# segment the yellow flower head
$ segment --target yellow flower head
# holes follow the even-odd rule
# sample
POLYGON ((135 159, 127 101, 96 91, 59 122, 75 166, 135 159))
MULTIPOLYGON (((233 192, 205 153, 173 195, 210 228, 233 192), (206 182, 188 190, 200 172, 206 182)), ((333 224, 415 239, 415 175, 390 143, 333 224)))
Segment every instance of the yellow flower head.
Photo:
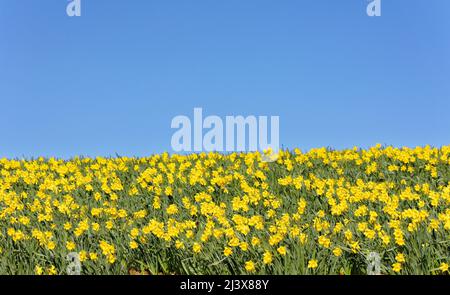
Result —
POLYGON ((199 243, 195 242, 193 245, 193 248, 192 248, 194 252, 194 253, 198 253, 200 252, 202 247, 201 246, 199 243))
POLYGON ((255 270, 255 265, 253 261, 247 261, 245 264, 245 269, 249 272, 254 272, 255 270))
POLYGON ((400 272, 402 268, 401 263, 397 262, 393 264, 392 267, 392 268, 394 272, 398 273, 400 272))
POLYGON ((70 251, 74 250, 76 246, 74 242, 70 241, 69 240, 66 244, 66 249, 70 251))
POLYGON ((273 260, 272 258, 272 254, 268 251, 266 251, 263 255, 263 263, 266 264, 271 264, 273 260))
POLYGON ((337 247, 333 249, 333 253, 336 257, 340 257, 342 255, 342 251, 343 252, 341 248, 337 247))
POLYGON ((284 256, 285 254, 286 256, 287 250, 285 246, 284 246, 280 246, 277 250, 278 253, 284 256))
POLYGON ((225 247, 224 251, 223 252, 226 257, 230 256, 233 252, 231 248, 229 247, 225 247))
POLYGON ((309 259, 308 265, 307 267, 311 269, 314 269, 318 267, 318 261, 314 259, 310 260, 309 259))

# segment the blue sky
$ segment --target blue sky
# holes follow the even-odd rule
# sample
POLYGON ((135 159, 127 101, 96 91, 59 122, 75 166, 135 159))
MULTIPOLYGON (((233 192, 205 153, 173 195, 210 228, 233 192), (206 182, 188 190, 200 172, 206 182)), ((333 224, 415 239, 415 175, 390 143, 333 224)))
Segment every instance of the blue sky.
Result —
POLYGON ((82 0, 82 17, 69 18, 65 11, 68 2, 64 0, 0 0, 0 157, 75 156, 107 156, 112 155, 143 156, 171 150, 171 119, 177 115, 193 116, 193 107, 202 107, 205 115, 257 115, 280 115, 280 143, 286 147, 308 149, 314 147, 329 146, 334 148, 365 147, 380 143, 400 146, 433 145, 450 145, 450 0, 382 0, 382 17, 371 18, 366 15, 367 0, 286 0, 282 1, 254 0, 141 0, 82 0))

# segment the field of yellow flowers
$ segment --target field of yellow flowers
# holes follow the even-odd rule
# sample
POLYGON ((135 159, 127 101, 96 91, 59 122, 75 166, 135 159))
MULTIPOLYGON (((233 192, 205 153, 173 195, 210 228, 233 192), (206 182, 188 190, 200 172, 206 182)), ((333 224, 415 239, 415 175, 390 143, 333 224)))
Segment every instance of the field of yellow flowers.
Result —
POLYGON ((368 256, 378 252, 382 274, 447 274, 450 261, 450 146, 441 147, 394 148, 377 146, 367 149, 353 149, 338 151, 323 148, 307 151, 280 151, 277 162, 262 162, 260 153, 170 155, 166 153, 144 158, 76 158, 69 160, 48 159, 18 160, 0 159, 0 274, 66 274, 72 262, 67 255, 77 256, 81 264, 80 274, 127 274, 131 272, 161 274, 366 274, 368 256))

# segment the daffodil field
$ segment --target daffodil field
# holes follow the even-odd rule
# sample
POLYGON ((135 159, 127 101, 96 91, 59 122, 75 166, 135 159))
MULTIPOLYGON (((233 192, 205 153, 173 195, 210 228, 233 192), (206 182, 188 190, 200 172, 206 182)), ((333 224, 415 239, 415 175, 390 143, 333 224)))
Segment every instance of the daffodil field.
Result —
POLYGON ((77 256, 81 265, 80 274, 251 274, 366 274, 370 252, 380 255, 380 274, 447 274, 450 261, 450 146, 440 147, 395 148, 378 146, 367 149, 334 150, 322 148, 303 152, 299 150, 280 151, 276 162, 263 162, 260 153, 253 153, 170 155, 166 153, 143 158, 77 158, 65 160, 39 158, 30 160, 0 160, 0 274, 67 274, 71 261, 67 259, 69 254, 77 256))

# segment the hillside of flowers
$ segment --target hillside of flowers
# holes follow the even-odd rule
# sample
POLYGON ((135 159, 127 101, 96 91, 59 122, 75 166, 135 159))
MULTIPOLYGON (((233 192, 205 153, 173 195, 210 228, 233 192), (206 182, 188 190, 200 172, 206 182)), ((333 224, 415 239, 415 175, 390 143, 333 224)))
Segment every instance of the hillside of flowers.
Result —
POLYGON ((276 162, 263 162, 260 153, 206 153, 186 155, 159 154, 144 158, 75 158, 67 160, 37 158, 24 160, 0 159, 0 274, 69 274, 74 271, 87 274, 367 274, 369 257, 379 255, 379 273, 384 274, 447 274, 450 261, 450 146, 406 148, 383 147, 378 145, 368 149, 334 150, 323 148, 303 152, 298 149, 280 151, 276 162))

